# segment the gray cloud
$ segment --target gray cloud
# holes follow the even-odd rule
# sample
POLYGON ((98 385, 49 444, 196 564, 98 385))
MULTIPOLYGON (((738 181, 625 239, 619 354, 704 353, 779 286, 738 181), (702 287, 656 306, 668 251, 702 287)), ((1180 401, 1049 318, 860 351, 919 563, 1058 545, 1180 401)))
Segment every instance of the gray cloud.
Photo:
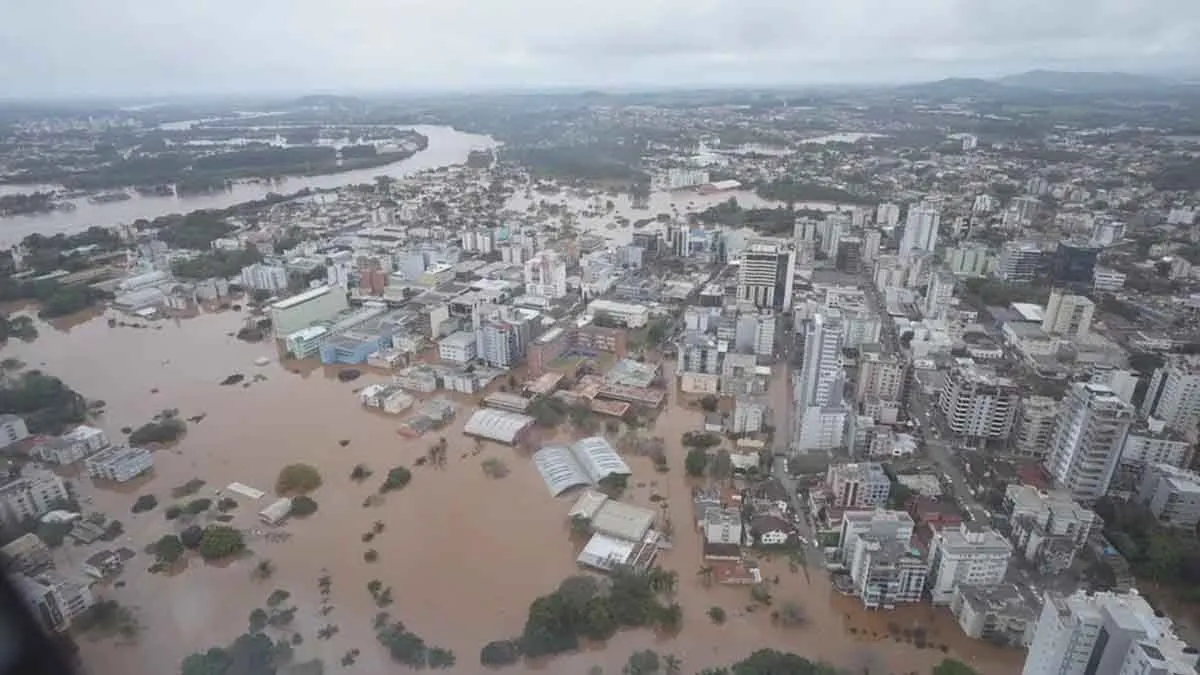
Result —
POLYGON ((130 94, 501 87, 558 85, 769 84, 879 81, 965 75, 989 75, 1036 67, 1145 70, 1181 68, 1200 64, 1200 4, 1194 0, 825 0, 111 0, 0 0, 0 97, 87 94, 130 94))

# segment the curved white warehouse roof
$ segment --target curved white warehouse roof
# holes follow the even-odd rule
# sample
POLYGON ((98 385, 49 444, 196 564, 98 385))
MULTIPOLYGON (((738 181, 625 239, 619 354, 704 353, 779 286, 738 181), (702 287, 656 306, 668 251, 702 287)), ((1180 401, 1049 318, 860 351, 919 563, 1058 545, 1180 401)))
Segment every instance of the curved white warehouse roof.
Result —
POLYGON ((549 490, 555 497, 571 487, 594 484, 611 475, 629 475, 632 471, 608 441, 601 436, 580 439, 570 446, 548 446, 535 453, 533 459, 549 490))
POLYGON ((535 421, 532 417, 512 412, 494 409, 479 409, 473 414, 464 427, 464 433, 508 444, 513 444, 520 433, 535 421))

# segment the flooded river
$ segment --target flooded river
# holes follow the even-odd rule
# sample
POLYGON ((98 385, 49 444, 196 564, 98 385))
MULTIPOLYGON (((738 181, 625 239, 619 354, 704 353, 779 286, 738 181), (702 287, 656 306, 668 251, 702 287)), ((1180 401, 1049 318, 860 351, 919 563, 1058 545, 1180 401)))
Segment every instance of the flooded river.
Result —
MULTIPOLYGON (((143 630, 135 646, 81 640, 86 665, 93 673, 175 673, 186 654, 230 641, 247 628, 247 617, 275 589, 286 589, 299 609, 295 625, 305 638, 296 659, 322 658, 329 670, 352 648, 361 649, 360 672, 377 673, 397 670, 373 638, 374 605, 365 585, 374 578, 393 588, 395 603, 386 610, 431 644, 453 649, 459 664, 450 672, 479 673, 478 651, 487 641, 519 635, 529 603, 577 571, 565 517, 571 501, 551 498, 526 453, 489 443, 474 457, 475 443, 459 433, 472 408, 466 398, 452 427, 415 441, 397 435, 398 419, 363 410, 353 390, 386 378, 370 373, 351 383, 340 383, 331 369, 280 364, 274 344, 245 344, 230 336, 242 324, 240 313, 230 311, 153 324, 150 329, 110 328, 100 315, 55 328, 39 322, 40 337, 34 344, 10 343, 2 353, 60 376, 86 396, 108 402, 100 424, 116 439, 122 427, 140 425, 164 408, 178 408, 181 416, 206 415, 175 448, 157 451, 153 474, 116 492, 80 482, 80 495, 126 523, 126 544, 137 551, 175 527, 161 515, 173 488, 194 477, 207 481, 203 496, 236 480, 270 493, 279 467, 298 460, 317 466, 325 484, 313 494, 321 509, 313 516, 286 522, 287 542, 250 541, 252 556, 218 567, 191 560, 187 569, 172 576, 148 574, 149 557, 139 553, 123 574, 124 588, 104 587, 99 593, 136 608, 143 630), (415 468, 412 484, 375 507, 362 506, 390 466, 411 466, 442 433, 450 446, 445 468, 415 468), (320 617, 317 580, 325 569, 332 578, 332 613, 320 617), (511 473, 501 480, 486 477, 479 462, 492 457, 504 460, 511 473), (271 559, 278 569, 269 581, 253 581, 250 572, 261 558, 271 559), (129 510, 138 494, 156 494, 160 507, 134 516, 129 510), (267 376, 247 387, 217 384, 231 373, 267 376), (356 463, 366 463, 376 474, 360 486, 348 478, 356 463), (379 520, 387 529, 368 545, 360 538, 379 520), (328 623, 341 630, 330 641, 317 640, 316 631, 328 623), (377 549, 380 561, 370 565, 362 559, 367 548, 377 549), (270 366, 254 366, 258 357, 271 358, 270 366)), ((772 624, 767 608, 752 612, 747 588, 704 587, 699 576, 701 540, 693 527, 679 436, 700 426, 701 412, 671 405, 653 431, 668 441, 671 472, 657 475, 643 458, 629 459, 636 472, 626 499, 648 506, 652 492, 665 497, 676 532, 675 548, 661 555, 662 566, 679 572, 683 627, 677 637, 663 638, 650 631, 621 632, 606 645, 533 665, 518 665, 505 672, 584 673, 594 665, 616 674, 631 652, 645 647, 682 656, 685 673, 732 662, 759 648, 772 647, 874 673, 926 672, 948 652, 986 674, 1015 673, 1023 655, 964 638, 947 611, 923 607, 869 614, 855 600, 835 595, 823 571, 791 572, 784 558, 763 563, 776 602, 796 601, 810 617, 807 625, 789 630, 772 624), (920 649, 892 638, 889 631, 923 627, 935 648, 920 649), (727 610, 729 620, 717 627, 705 615, 713 605, 727 610)), ((256 513, 272 496, 256 502, 238 496, 237 527, 258 528, 256 513)), ((59 553, 79 562, 90 549, 66 547, 59 553)))
MULTIPOLYGON (((144 196, 132 192, 129 200, 95 204, 81 198, 73 201, 76 210, 16 216, 0 218, 0 246, 9 246, 34 233, 47 234, 79 232, 93 225, 108 226, 200 209, 219 209, 262 198, 271 193, 289 194, 306 188, 323 189, 362 183, 373 183, 375 176, 386 175, 399 178, 416 172, 465 162, 471 150, 493 148, 498 144, 489 136, 461 132, 446 126, 417 125, 412 128, 428 137, 428 147, 409 158, 384 166, 324 175, 288 177, 275 182, 237 182, 229 190, 205 194, 176 197, 144 196)), ((56 186, 4 186, 1 194, 52 189, 56 186)))

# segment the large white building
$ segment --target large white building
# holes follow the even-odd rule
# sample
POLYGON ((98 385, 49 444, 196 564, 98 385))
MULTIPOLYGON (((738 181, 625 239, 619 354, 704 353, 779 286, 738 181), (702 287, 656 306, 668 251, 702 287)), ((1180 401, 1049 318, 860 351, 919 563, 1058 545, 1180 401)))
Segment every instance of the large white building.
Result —
POLYGON ((85 465, 89 476, 95 479, 101 479, 116 482, 125 482, 150 470, 153 465, 153 457, 149 450, 137 447, 113 446, 93 455, 86 460, 85 465))
POLYGON ((740 351, 755 354, 761 356, 770 356, 774 354, 776 315, 772 309, 758 312, 745 312, 738 314, 735 332, 735 347, 740 351))
POLYGON ((1147 466, 1137 489, 1136 500, 1148 509, 1160 523, 1193 532, 1200 521, 1200 476, 1195 472, 1182 469, 1166 464, 1159 463, 1147 466))
POLYGON ((827 470, 825 486, 832 496, 831 506, 839 508, 866 509, 886 506, 890 494, 891 482, 880 463, 874 462, 858 462, 860 463, 831 464, 827 470))
POLYGON ((600 316, 617 322, 629 328, 639 328, 646 325, 649 320, 649 310, 645 305, 618 302, 601 299, 592 301, 588 305, 588 314, 595 316, 600 316))
POLYGON ((833 449, 842 446, 846 412, 842 397, 844 375, 842 349, 844 334, 840 313, 836 310, 825 310, 814 315, 805 325, 804 357, 800 373, 795 379, 794 449, 804 452, 833 449))
POLYGON ((267 291, 274 293, 288 289, 288 274, 286 268, 281 265, 272 265, 260 263, 256 263, 241 269, 241 283, 244 288, 267 291))
POLYGON ((748 303, 761 308, 769 308, 782 311, 791 309, 796 253, 794 249, 781 243, 758 241, 749 244, 740 254, 737 281, 737 301, 748 303))
POLYGON ((1027 282, 1033 279, 1042 263, 1045 255, 1041 248, 1035 243, 1028 241, 1010 241, 1005 243, 1001 251, 996 271, 998 276, 1003 280, 1009 282, 1027 282))
POLYGON ((1163 421, 1172 428, 1185 433, 1195 429, 1200 420, 1200 361, 1192 356, 1179 356, 1173 358, 1161 368, 1157 369, 1151 378, 1141 410, 1143 416, 1156 418, 1163 421))
POLYGON ((1139 469, 1149 465, 1161 463, 1182 468, 1189 465, 1193 454, 1192 444, 1187 441, 1185 434, 1168 427, 1161 420, 1151 419, 1134 423, 1130 428, 1122 450, 1120 462, 1122 467, 1139 469))
POLYGON ((970 523, 963 523, 959 527, 943 529, 936 532, 930 543, 929 556, 931 571, 930 593, 933 604, 950 604, 958 587, 964 584, 984 588, 998 585, 1003 582, 1014 547, 995 530, 970 523))
POLYGON ((912 517, 902 511, 852 511, 844 513, 839 548, 842 562, 849 571, 856 594, 867 608, 891 608, 898 604, 916 602, 921 599, 928 576, 928 566, 911 545, 913 522, 912 517))
POLYGON ((69 495, 64 481, 54 474, 47 471, 37 471, 0 485, 0 523, 15 526, 28 518, 36 518, 53 509, 55 502, 68 500, 69 495))
POLYGON ((438 343, 440 360, 458 364, 466 364, 477 357, 477 343, 475 334, 467 331, 458 331, 442 339, 438 343))
POLYGON ((1061 336, 1071 339, 1086 337, 1089 333, 1095 309, 1094 302, 1083 296, 1064 293, 1059 289, 1055 289, 1051 293, 1044 315, 1042 330, 1048 334, 1061 336))
POLYGON ((565 261, 555 251, 542 251, 524 263, 524 281, 527 294, 548 299, 558 299, 567 296, 567 275, 565 261))
POLYGON ((885 354, 877 349, 871 350, 863 349, 858 365, 858 376, 855 397, 858 402, 874 397, 884 401, 900 401, 903 395, 906 376, 906 364, 896 354, 885 354))
POLYGON ((923 313, 926 318, 943 318, 949 310, 951 301, 954 293, 956 280, 954 276, 948 272, 942 271, 936 271, 930 278, 924 304, 923 313))
POLYGON ((936 249, 940 224, 940 212, 929 204, 910 205, 906 218, 904 232, 899 247, 899 256, 906 259, 918 252, 934 253, 936 249))
POLYGON ((1016 416, 1020 394, 1019 389, 1014 381, 978 365, 972 359, 958 358, 948 376, 939 397, 938 405, 952 433, 957 436, 985 441, 1005 440, 1011 433, 1016 416))
POLYGON ((1159 614, 1135 590, 1125 594, 1077 591, 1071 595, 1047 594, 1022 671, 1023 675, 1179 675, 1194 673, 1199 653, 1178 638, 1168 617, 1159 614))
POLYGON ((1010 513, 1011 539, 1019 555, 1045 572, 1054 574, 1071 567, 1076 553, 1086 545, 1091 534, 1104 526, 1096 512, 1081 505, 1066 490, 1041 491, 1032 486, 1012 484, 1006 488, 1005 499, 1006 510, 1010 513))
POLYGON ((1045 467, 1057 485, 1067 489, 1076 499, 1093 500, 1102 497, 1107 491, 1118 463, 1128 430, 1134 418, 1133 408, 1106 386, 1087 383, 1074 383, 1066 395, 1045 467))
POLYGON ((328 286, 321 286, 278 301, 270 305, 270 316, 275 335, 281 339, 317 322, 331 320, 349 307, 347 295, 342 289, 328 286))
POLYGON ((948 251, 946 260, 949 271, 957 276, 973 278, 986 276, 995 265, 995 259, 988 248, 983 244, 964 243, 948 251))

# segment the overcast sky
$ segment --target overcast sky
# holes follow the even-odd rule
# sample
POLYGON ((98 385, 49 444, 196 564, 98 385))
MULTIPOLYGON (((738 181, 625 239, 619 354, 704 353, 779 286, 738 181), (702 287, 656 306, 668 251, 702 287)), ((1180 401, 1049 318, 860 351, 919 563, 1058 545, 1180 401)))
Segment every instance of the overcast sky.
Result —
POLYGON ((0 0, 0 98, 38 96, 304 92, 563 86, 747 85, 906 81, 954 76, 987 76, 1041 67, 1080 70, 1165 71, 1200 66, 1200 0, 0 0))

